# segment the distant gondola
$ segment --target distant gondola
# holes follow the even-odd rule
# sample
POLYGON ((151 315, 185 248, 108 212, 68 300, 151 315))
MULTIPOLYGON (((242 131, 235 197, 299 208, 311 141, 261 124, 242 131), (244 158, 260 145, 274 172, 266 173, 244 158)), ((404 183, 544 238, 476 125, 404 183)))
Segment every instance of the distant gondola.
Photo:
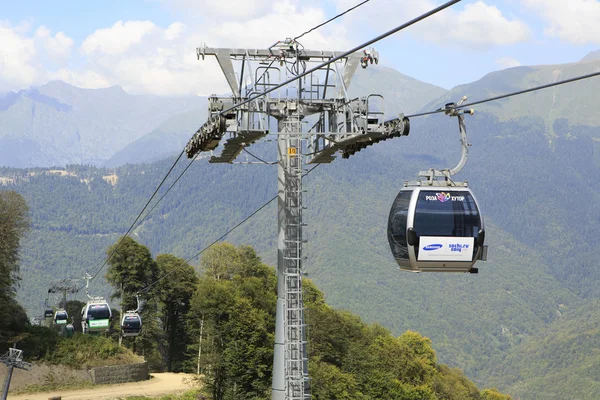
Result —
POLYGON ((62 310, 57 310, 55 314, 54 315, 54 324, 59 325, 66 325, 68 322, 68 315, 66 311, 67 310, 60 309, 62 310))
POLYGON ((63 336, 66 337, 71 337, 74 335, 75 329, 74 325, 69 323, 64 327, 63 336))
POLYGON ((46 318, 52 318, 54 314, 54 312, 52 308, 47 307, 46 309, 45 307, 44 316, 46 318))
POLYGON ((110 327, 110 321, 112 318, 112 314, 109 304, 104 300, 100 299, 98 300, 89 300, 82 310, 82 329, 83 333, 95 332, 108 330, 110 327))
POLYGON ((142 329, 142 320, 140 316, 137 312, 126 312, 123 316, 121 323, 121 329, 123 337, 133 337, 137 336, 141 333, 142 329))

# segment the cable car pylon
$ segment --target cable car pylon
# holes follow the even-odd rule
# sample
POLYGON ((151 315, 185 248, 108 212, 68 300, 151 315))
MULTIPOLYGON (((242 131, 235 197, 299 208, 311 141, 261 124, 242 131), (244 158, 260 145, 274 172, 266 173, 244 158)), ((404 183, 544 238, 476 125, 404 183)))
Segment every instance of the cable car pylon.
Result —
POLYGON ((79 279, 63 279, 58 281, 53 282, 48 290, 48 299, 51 293, 55 294, 55 299, 58 306, 53 315, 53 324, 64 326, 68 324, 69 317, 66 310, 67 298, 67 293, 74 294, 80 290, 79 285, 79 279), (57 296, 62 293, 62 298, 57 296))
POLYGON ((308 370, 307 341, 302 288, 303 263, 306 258, 303 233, 305 225, 303 215, 306 205, 302 180, 306 164, 332 163, 337 153, 346 158, 375 143, 396 137, 409 135, 409 120, 402 115, 384 122, 383 97, 375 93, 362 98, 349 98, 347 89, 358 66, 367 67, 369 58, 377 55, 374 49, 358 51, 341 56, 332 51, 318 51, 306 50, 295 39, 287 39, 276 43, 268 49, 230 49, 201 47, 197 48, 198 59, 208 56, 215 56, 232 91, 231 97, 209 96, 209 120, 197 130, 186 146, 187 158, 193 158, 200 152, 212 152, 224 140, 224 146, 219 155, 211 155, 209 163, 232 163, 245 148, 270 134, 277 135, 277 161, 261 163, 265 165, 277 164, 278 190, 278 226, 277 299, 272 391, 272 400, 307 400, 311 398, 308 370), (282 81, 289 86, 277 92, 273 91, 282 81), (309 130, 305 120, 310 118, 316 121, 309 130), (318 66, 308 69, 307 64, 321 61, 318 66), (237 72, 234 68, 234 61, 241 66, 237 72), (276 120, 277 126, 271 130, 272 120, 276 120))
POLYGON ((32 364, 28 362, 23 361, 22 355, 23 351, 16 348, 16 343, 13 348, 9 348, 9 352, 0 357, 0 363, 5 364, 8 368, 8 372, 4 384, 2 393, 1 400, 6 400, 8 396, 12 375, 14 368, 22 369, 28 371, 32 369, 32 364))

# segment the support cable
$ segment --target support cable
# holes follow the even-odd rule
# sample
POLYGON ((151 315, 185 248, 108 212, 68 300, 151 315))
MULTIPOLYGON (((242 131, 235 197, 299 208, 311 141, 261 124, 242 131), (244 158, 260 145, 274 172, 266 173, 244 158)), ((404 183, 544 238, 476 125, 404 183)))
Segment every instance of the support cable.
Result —
POLYGON ((164 198, 180 179, 196 160, 200 153, 198 153, 198 155, 191 160, 185 168, 176 179, 154 205, 138 223, 134 230, 138 228, 147 218, 164 198))
MULTIPOLYGON (((595 77, 599 76, 600 72, 596 72, 588 74, 579 76, 535 87, 514 92, 493 97, 464 104, 459 107, 463 108, 481 104, 528 93, 531 92, 561 85, 595 77)), ((408 118, 430 115, 439 113, 447 111, 444 109, 439 109, 431 111, 425 112, 405 116, 408 118)))
MULTIPOLYGON (((265 164, 270 165, 278 164, 277 163, 277 161, 273 162, 268 162, 260 158, 249 151, 245 148, 242 149, 242 150, 254 158, 265 164)), ((199 152, 198 154, 200 154, 199 152)))
POLYGON ((296 40, 309 33, 327 24, 353 10, 361 6, 370 1, 371 0, 366 0, 354 6, 339 14, 320 24, 309 30, 294 38, 294 40, 296 40))
POLYGON ((185 152, 184 149, 179 155, 157 187, 152 195, 131 225, 125 234, 119 241, 112 251, 105 259, 98 269, 94 274, 90 280, 95 279, 100 272, 104 267, 116 251, 124 239, 132 232, 135 225, 158 192, 181 158, 185 152))
POLYGON ((226 113, 242 106, 283 87, 303 77, 321 69, 324 67, 336 62, 366 47, 413 25, 451 6, 460 2, 462 0, 451 0, 411 20, 388 31, 337 56, 333 56, 328 60, 285 81, 277 85, 229 107, 212 116, 214 117, 222 115, 226 113))
MULTIPOLYGON (((186 260, 186 263, 188 263, 195 259, 211 247, 216 244, 227 236, 232 232, 274 201, 279 197, 276 195, 261 206, 245 218, 214 241, 194 255, 186 260)), ((158 283, 165 278, 176 272, 182 266, 180 266, 161 276, 155 281, 149 284, 138 292, 139 293, 146 291, 158 283)), ((317 164, 306 172, 303 176, 304 177, 317 168, 321 164, 317 164)))
MULTIPOLYGON (((462 0, 451 0, 405 23, 374 38, 340 55, 333 57, 317 66, 283 82, 258 94, 219 112, 217 115, 221 115, 268 94, 301 78, 354 53, 359 50, 383 39, 431 16, 451 6, 460 2, 462 0)), ((119 241, 111 253, 106 258, 102 264, 94 274, 90 280, 94 280, 116 251, 122 242, 131 232, 139 219, 168 177, 185 152, 185 148, 180 154, 152 195, 142 210, 138 215, 124 236, 119 241)))

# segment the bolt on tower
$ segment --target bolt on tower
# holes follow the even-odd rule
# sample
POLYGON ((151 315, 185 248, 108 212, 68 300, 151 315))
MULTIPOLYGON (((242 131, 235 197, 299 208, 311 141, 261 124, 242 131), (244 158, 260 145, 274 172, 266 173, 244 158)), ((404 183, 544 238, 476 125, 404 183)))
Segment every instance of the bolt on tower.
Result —
POLYGON ((277 303, 272 392, 272 400, 303 400, 311 398, 308 371, 307 341, 302 290, 304 247, 303 229, 305 225, 302 216, 305 205, 302 181, 306 164, 331 163, 339 152, 344 159, 366 147, 383 140, 408 134, 408 119, 402 116, 389 121, 383 121, 383 97, 377 94, 351 100, 346 92, 359 64, 363 67, 378 61, 378 53, 372 49, 350 54, 334 62, 327 63, 337 57, 336 52, 305 50, 301 44, 292 39, 277 42, 267 49, 235 49, 200 47, 196 49, 198 59, 215 56, 233 94, 227 97, 211 96, 208 103, 209 113, 208 121, 198 129, 186 146, 187 157, 193 158, 200 152, 211 152, 210 163, 232 163, 246 147, 270 135, 275 135, 277 144, 278 186, 278 220, 277 303), (222 143, 222 150, 218 156, 211 153, 222 143), (291 80, 285 88, 279 85, 291 80))

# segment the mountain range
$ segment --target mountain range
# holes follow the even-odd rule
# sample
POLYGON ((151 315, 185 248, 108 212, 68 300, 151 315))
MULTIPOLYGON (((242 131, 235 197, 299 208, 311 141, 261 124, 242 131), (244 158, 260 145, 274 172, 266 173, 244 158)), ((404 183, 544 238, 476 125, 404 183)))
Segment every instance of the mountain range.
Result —
POLYGON ((198 97, 180 98, 166 98, 153 96, 129 95, 121 88, 117 86, 101 89, 81 89, 60 81, 54 81, 45 85, 15 92, 9 92, 0 97, 0 165, 17 167, 54 166, 64 166, 68 164, 83 164, 100 165, 132 141, 136 140, 148 133, 177 113, 199 109, 206 101, 198 97))
MULTIPOLYGON (((441 361, 464 369, 468 376, 484 386, 495 386, 522 399, 600 398, 597 370, 600 360, 597 338, 600 316, 597 312, 600 272, 594 250, 600 243, 596 232, 600 219, 600 183, 594 177, 600 169, 600 123, 593 115, 594 91, 600 88, 600 80, 590 80, 477 106, 475 115, 466 117, 470 143, 468 164, 457 178, 467 180, 479 199, 488 227, 489 256, 477 275, 408 274, 398 270, 388 248, 386 233, 388 210, 402 183, 428 167, 451 167, 458 161, 460 146, 456 120, 441 114, 411 120, 411 135, 370 147, 347 159, 320 166, 307 177, 307 273, 326 294, 329 304, 357 312, 366 320, 381 323, 399 334, 411 328, 431 338, 441 361)), ((203 111, 196 104, 166 117, 103 159, 112 168, 72 165, 62 168, 1 168, 0 181, 24 195, 32 210, 33 229, 24 243, 20 299, 33 315, 42 308, 47 282, 58 277, 74 277, 99 269, 106 249, 123 233, 139 212, 193 130, 203 122, 195 117, 203 111)), ((178 184, 132 236, 157 254, 169 252, 188 259, 270 199, 276 191, 275 166, 212 165, 203 160, 196 161, 178 184)), ((446 91, 381 67, 359 71, 351 89, 364 96, 377 86, 385 95, 388 114, 436 109, 465 95, 472 101, 598 70, 600 62, 593 54, 579 62, 557 66, 518 67, 490 73, 478 81, 446 91)), ((267 263, 276 263, 276 209, 273 203, 236 230, 226 239, 254 246, 267 263)), ((106 284, 95 280, 93 292, 109 296, 106 284)), ((179 164, 167 186, 186 165, 179 164)), ((63 97, 56 109, 72 104, 63 97)))
MULTIPOLYGON (((60 81, 54 81, 45 85, 15 92, 6 93, 0 97, 0 166, 11 167, 63 167, 69 164, 84 164, 113 167, 128 163, 151 162, 181 151, 188 139, 206 119, 207 98, 203 97, 179 97, 173 98, 143 95, 129 95, 120 87, 116 86, 104 89, 81 89, 60 81)), ((387 106, 392 110, 417 110, 432 99, 441 96, 446 90, 416 80, 385 67, 375 67, 357 76, 349 93, 353 95, 371 90, 377 93, 384 93, 389 99, 387 106), (393 87, 404 89, 393 91, 393 87)))

